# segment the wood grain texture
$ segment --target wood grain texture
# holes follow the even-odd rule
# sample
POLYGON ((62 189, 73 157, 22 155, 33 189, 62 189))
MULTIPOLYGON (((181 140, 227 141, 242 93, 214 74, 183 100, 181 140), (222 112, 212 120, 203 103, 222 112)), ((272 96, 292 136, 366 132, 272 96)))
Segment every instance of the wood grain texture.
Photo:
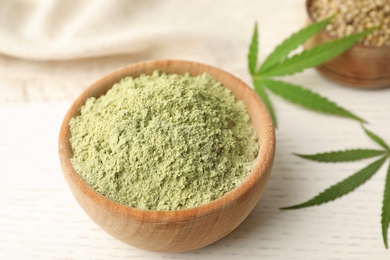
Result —
POLYGON ((131 245, 147 250, 163 252, 178 252, 194 250, 208 245, 222 238, 234 230, 250 213, 258 201, 265 187, 271 172, 275 150, 275 136, 272 120, 265 106, 253 90, 235 76, 214 67, 194 62, 169 60, 160 60, 137 63, 111 73, 94 83, 81 94, 73 104, 66 115, 61 128, 59 140, 59 155, 64 176, 74 196, 86 213, 103 229, 115 237, 131 245), (71 134, 69 124, 71 119, 79 114, 80 108, 90 96, 97 98, 105 93, 116 83, 126 76, 137 77, 143 74, 150 74, 156 70, 170 74, 183 74, 188 73, 194 76, 207 73, 231 91, 246 107, 252 123, 258 135, 259 151, 253 170, 245 180, 236 188, 215 201, 190 209, 171 211, 160 211, 142 210, 125 206, 114 202, 100 195, 84 182, 74 169, 71 163, 72 151, 69 140, 71 134))
MULTIPOLYGON (((380 46, 382 47, 367 46, 360 44, 355 44, 352 48, 328 62, 316 68, 327 77, 337 82, 348 86, 366 89, 376 89, 390 87, 390 46, 380 46)), ((322 30, 312 38, 305 43, 304 48, 309 49, 313 47, 335 39, 324 30, 322 30)), ((313 20, 309 11, 312 0, 306 0, 306 7, 308 15, 308 20, 307 24, 312 23, 313 20)))
MULTIPOLYGON (((233 73, 246 82, 251 83, 246 62, 246 55, 255 20, 259 23, 261 60, 278 44, 291 33, 298 30, 306 22, 305 0, 286 0, 272 1, 262 0, 224 1, 207 1, 207 10, 217 10, 212 16, 203 18, 213 20, 214 27, 221 28, 217 36, 212 29, 208 32, 216 37, 208 41, 202 53, 192 51, 190 47, 186 53, 173 52, 167 58, 156 51, 151 53, 66 61, 39 62, 19 59, 0 55, 0 205, 0 259, 81 259, 85 260, 150 259, 245 259, 296 260, 309 259, 330 260, 389 260, 390 251, 384 249, 381 233, 380 212, 386 169, 382 168, 371 180, 352 193, 334 202, 317 207, 291 211, 280 211, 281 207, 304 201, 368 164, 370 160, 343 164, 322 164, 297 158, 292 153, 314 153, 337 149, 347 149, 359 147, 376 148, 375 144, 367 138, 357 123, 347 120, 306 111, 270 94, 280 124, 276 132, 277 146, 272 174, 259 202, 243 223, 226 237, 202 249, 183 253, 154 253, 132 247, 109 235, 90 219, 76 202, 64 180, 58 158, 58 133, 64 116, 70 105, 89 84, 109 72, 140 60, 162 58, 190 59, 211 64, 233 73), (219 49, 206 49, 213 44, 219 49), (225 32, 224 27, 229 27, 229 33, 225 32)), ((308 70, 287 80, 293 83, 299 84, 328 97, 369 121, 368 128, 390 142, 390 89, 367 91, 342 87, 322 76, 315 70, 308 70)))

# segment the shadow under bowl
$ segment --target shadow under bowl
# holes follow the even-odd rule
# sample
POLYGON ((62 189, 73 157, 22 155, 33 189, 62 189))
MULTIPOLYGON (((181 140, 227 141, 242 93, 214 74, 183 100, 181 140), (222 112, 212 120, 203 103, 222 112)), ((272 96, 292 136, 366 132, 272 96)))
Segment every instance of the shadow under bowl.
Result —
POLYGON ((238 226, 249 214, 258 202, 270 175, 275 153, 275 140, 274 127, 268 111, 263 103, 251 88, 234 76, 217 68, 195 62, 168 60, 160 60, 134 64, 111 73, 96 82, 88 88, 77 98, 68 111, 61 126, 59 138, 59 156, 64 177, 73 195, 85 212, 104 230, 116 238, 128 244, 146 250, 164 252, 178 252, 194 250, 208 245, 226 236, 238 226), (70 134, 69 122, 72 118, 80 114, 80 108, 89 97, 98 97, 105 94, 112 86, 126 76, 137 77, 143 74, 150 74, 156 70, 169 74, 183 74, 188 73, 194 76, 207 73, 226 87, 231 90, 235 97, 244 103, 258 136, 259 150, 254 168, 245 180, 236 188, 219 198, 209 203, 197 207, 181 210, 165 211, 143 210, 126 206, 115 202, 101 195, 88 185, 74 169, 71 162, 72 150, 69 140, 70 134))

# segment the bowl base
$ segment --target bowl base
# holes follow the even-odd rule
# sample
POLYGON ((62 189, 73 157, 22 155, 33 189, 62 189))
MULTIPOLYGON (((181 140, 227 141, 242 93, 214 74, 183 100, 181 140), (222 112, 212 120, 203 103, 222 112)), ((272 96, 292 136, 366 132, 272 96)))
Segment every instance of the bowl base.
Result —
POLYGON ((327 78, 347 87, 365 89, 378 89, 389 88, 390 86, 390 77, 382 78, 370 79, 366 78, 350 77, 341 74, 323 65, 324 66, 320 66, 316 67, 317 70, 327 78))

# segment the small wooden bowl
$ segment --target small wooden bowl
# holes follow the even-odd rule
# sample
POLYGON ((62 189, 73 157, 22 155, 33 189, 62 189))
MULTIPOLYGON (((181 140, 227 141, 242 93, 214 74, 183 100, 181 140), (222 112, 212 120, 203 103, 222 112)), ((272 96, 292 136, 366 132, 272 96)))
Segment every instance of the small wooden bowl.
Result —
MULTIPOLYGON (((317 70, 327 77, 343 85, 357 88, 368 89, 377 89, 390 87, 390 46, 383 46, 379 47, 373 46, 367 46, 360 44, 355 44, 354 46, 344 53, 332 60, 322 65, 317 67, 317 70)), ((303 45, 305 49, 309 49, 316 45, 329 41, 336 39, 329 35, 326 30, 323 30, 303 45)), ((306 8, 308 16, 308 24, 312 23, 314 20, 311 15, 310 7, 313 0, 306 0, 306 8)))
POLYGON ((160 61, 152 61, 135 64, 116 71, 100 79, 82 93, 73 104, 65 116, 61 127, 59 139, 59 154, 62 170, 66 181, 75 198, 87 214, 105 231, 124 242, 139 248, 153 251, 168 252, 176 252, 194 250, 208 245, 224 237, 236 228, 250 213, 258 201, 270 175, 274 157, 275 145, 274 127, 268 111, 263 103, 251 88, 234 76, 217 68, 197 63, 183 61, 164 60, 160 61), (128 76, 137 77, 143 74, 151 74, 155 69, 170 74, 180 74, 189 73, 194 76, 205 73, 209 74, 231 91, 238 99, 243 101, 251 118, 252 123, 258 134, 259 152, 253 170, 240 186, 214 201, 194 208, 172 211, 162 211, 142 210, 122 205, 112 201, 98 193, 85 182, 74 169, 71 163, 72 149, 69 140, 70 134, 69 123, 70 119, 78 115, 80 108, 85 102, 88 97, 98 97, 104 94, 117 82, 124 77, 128 76))

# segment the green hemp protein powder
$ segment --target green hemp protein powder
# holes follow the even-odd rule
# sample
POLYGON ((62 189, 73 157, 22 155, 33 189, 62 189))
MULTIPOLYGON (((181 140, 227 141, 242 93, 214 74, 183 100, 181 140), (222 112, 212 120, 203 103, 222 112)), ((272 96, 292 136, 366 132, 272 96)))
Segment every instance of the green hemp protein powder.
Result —
POLYGON ((132 207, 148 210, 176 210, 194 207, 213 201, 238 186, 251 171, 258 153, 257 137, 243 103, 235 99, 231 92, 207 74, 195 77, 188 75, 165 74, 156 71, 151 75, 142 75, 136 78, 126 77, 116 84, 104 95, 98 98, 89 98, 81 109, 81 114, 70 121, 71 136, 70 141, 73 151, 72 163, 76 171, 96 191, 114 201, 132 207))

